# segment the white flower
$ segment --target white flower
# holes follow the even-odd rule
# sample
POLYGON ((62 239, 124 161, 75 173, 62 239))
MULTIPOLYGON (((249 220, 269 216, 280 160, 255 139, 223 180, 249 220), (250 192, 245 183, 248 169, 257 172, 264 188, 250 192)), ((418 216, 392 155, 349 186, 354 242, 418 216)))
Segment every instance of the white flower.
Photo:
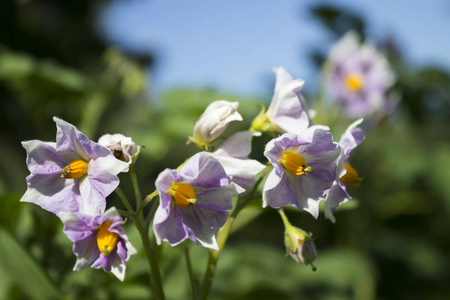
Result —
POLYGON ((263 109, 253 122, 251 130, 253 131, 270 132, 287 132, 299 134, 306 129, 311 126, 311 122, 306 110, 303 98, 300 94, 300 92, 305 82, 301 79, 294 79, 283 67, 273 68, 276 75, 276 80, 273 98, 271 103, 266 111, 263 109))
POLYGON ((208 148, 212 143, 215 140, 224 132, 231 121, 242 121, 242 116, 237 112, 238 102, 231 102, 224 100, 219 100, 210 104, 197 122, 194 127, 194 136, 189 139, 196 143, 199 147, 208 148))
POLYGON ((132 161, 133 156, 135 155, 138 149, 137 145, 132 141, 132 139, 121 134, 105 134, 99 139, 98 143, 103 146, 111 150, 111 151, 117 159, 124 161, 128 164, 122 172, 128 172, 129 168, 129 165, 132 161))
POLYGON ((260 136, 261 132, 244 131, 236 133, 230 137, 214 152, 210 154, 219 161, 224 168, 227 175, 231 176, 233 182, 246 189, 255 184, 255 176, 259 173, 264 170, 265 166, 256 160, 247 158, 251 151, 251 140, 253 136, 260 136))

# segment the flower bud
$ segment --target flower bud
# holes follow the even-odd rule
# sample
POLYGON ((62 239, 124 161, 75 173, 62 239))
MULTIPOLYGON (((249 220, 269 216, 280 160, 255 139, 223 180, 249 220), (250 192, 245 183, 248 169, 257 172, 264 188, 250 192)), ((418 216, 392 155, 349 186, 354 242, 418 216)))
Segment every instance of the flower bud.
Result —
POLYGON ((242 116, 237 112, 238 102, 231 102, 224 100, 219 100, 210 104, 200 118, 195 124, 193 134, 195 136, 188 138, 193 142, 197 144, 200 148, 208 149, 215 140, 224 132, 231 121, 243 121, 242 116))

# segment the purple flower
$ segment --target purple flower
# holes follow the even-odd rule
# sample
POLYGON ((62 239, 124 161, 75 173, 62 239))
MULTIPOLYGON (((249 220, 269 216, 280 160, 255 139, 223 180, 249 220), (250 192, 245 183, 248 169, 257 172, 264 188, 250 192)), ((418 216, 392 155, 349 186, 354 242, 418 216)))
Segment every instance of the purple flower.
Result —
POLYGON ((220 228, 224 225, 227 219, 227 211, 232 208, 231 198, 245 191, 232 182, 219 162, 208 153, 200 152, 189 159, 180 171, 169 169, 164 170, 158 177, 156 181, 156 187, 161 201, 155 215, 153 228, 158 244, 165 240, 174 247, 189 237, 194 243, 213 249, 219 249, 214 234, 220 228))
POLYGON ((210 154, 219 161, 229 176, 231 176, 233 182, 246 189, 255 184, 255 176, 263 170, 266 166, 255 160, 247 158, 251 151, 251 138, 254 136, 261 136, 260 132, 245 131, 236 133, 230 137, 214 152, 210 154))
POLYGON ((307 210, 317 219, 319 203, 324 196, 324 192, 330 188, 336 176, 336 160, 340 153, 340 148, 333 140, 331 133, 327 132, 328 128, 324 126, 312 126, 299 135, 290 133, 286 133, 268 143, 264 154, 273 166, 273 169, 267 178, 263 192, 263 207, 269 205, 274 208, 278 208, 289 204, 299 209, 307 210))
POLYGON ((265 132, 288 132, 298 134, 310 126, 311 126, 311 121, 305 109, 304 101, 300 93, 300 91, 304 84, 304 81, 300 79, 293 79, 291 75, 282 67, 274 68, 276 75, 276 82, 272 101, 267 111, 263 109, 253 122, 251 130, 265 132))
POLYGON ((72 125, 55 117, 54 120, 57 126, 57 132, 56 143, 35 140, 22 142, 23 147, 27 150, 27 166, 31 174, 26 179, 28 187, 20 201, 34 203, 57 215, 61 212, 67 212, 72 213, 77 212, 94 215, 104 212, 106 205, 106 197, 119 185, 119 180, 116 175, 125 168, 127 164, 115 158, 110 150, 90 140, 72 125))
POLYGON ((126 266, 125 262, 129 260, 130 256, 137 252, 130 242, 124 230, 121 226, 122 220, 116 209, 112 207, 103 214, 94 216, 78 213, 61 213, 60 217, 64 225, 64 232, 73 243, 73 251, 77 258, 73 271, 77 271, 89 267, 98 269, 102 268, 107 272, 111 272, 121 280, 124 280, 126 266))
POLYGON ((351 198, 346 190, 346 185, 355 186, 360 186, 360 180, 355 169, 348 164, 348 159, 351 152, 364 140, 365 136, 364 131, 356 127, 362 123, 363 119, 358 119, 349 126, 342 136, 339 144, 341 147, 341 153, 337 162, 336 179, 329 191, 327 192, 327 196, 325 200, 324 209, 325 217, 334 223, 335 222, 335 218, 333 214, 336 208, 343 203, 347 202, 351 198))
POLYGON ((367 116, 375 112, 384 110, 389 104, 386 103, 386 92, 394 83, 395 77, 389 67, 388 61, 381 53, 377 51, 373 45, 369 43, 360 44, 357 34, 353 32, 349 32, 340 39, 331 49, 328 61, 328 80, 330 87, 329 89, 332 97, 338 101, 342 108, 345 114, 352 118, 367 116))

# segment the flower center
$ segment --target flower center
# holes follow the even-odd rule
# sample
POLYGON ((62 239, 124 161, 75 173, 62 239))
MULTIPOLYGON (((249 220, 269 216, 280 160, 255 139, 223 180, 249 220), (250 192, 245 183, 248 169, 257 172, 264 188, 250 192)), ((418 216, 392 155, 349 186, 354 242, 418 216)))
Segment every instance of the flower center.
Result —
POLYGON ((78 178, 84 176, 87 172, 87 164, 85 161, 81 160, 75 160, 67 165, 66 167, 61 170, 61 177, 65 178, 72 179, 78 178))
POLYGON ((347 171, 345 175, 344 175, 340 178, 341 182, 348 186, 353 186, 357 187, 361 185, 361 180, 358 176, 358 174, 356 170, 352 167, 346 163, 344 163, 344 167, 345 167, 347 171))
POLYGON ((107 221, 101 225, 97 233, 97 244, 100 251, 103 255, 109 255, 115 248, 117 244, 119 239, 119 235, 116 233, 108 230, 112 223, 108 221, 107 221))
POLYGON ((362 76, 358 73, 353 73, 346 76, 345 81, 346 86, 350 91, 355 92, 359 92, 362 88, 364 84, 364 80, 362 76))
POLYGON ((312 171, 312 168, 306 164, 305 160, 301 155, 296 153, 292 153, 288 151, 284 151, 282 158, 279 161, 280 164, 293 175, 303 176, 312 171))
POLYGON ((172 195, 174 199, 176 204, 180 207, 190 207, 197 203, 197 200, 196 195, 194 190, 191 186, 187 184, 179 183, 174 182, 171 188, 168 192, 168 194, 172 195))
POLYGON ((114 149, 115 150, 112 150, 113 155, 118 159, 122 161, 126 161, 125 157, 122 150, 118 150, 114 149))

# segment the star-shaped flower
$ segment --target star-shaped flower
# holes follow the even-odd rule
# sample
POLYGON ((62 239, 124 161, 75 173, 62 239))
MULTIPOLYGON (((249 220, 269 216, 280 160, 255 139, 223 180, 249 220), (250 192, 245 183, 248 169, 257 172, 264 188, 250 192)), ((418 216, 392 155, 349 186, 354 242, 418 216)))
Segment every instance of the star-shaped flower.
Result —
POLYGON ((269 205, 274 208, 279 208, 286 205, 291 205, 299 209, 306 210, 317 218, 319 203, 324 196, 324 194, 331 186, 336 176, 336 160, 340 153, 340 148, 333 140, 331 133, 327 132, 328 128, 324 126, 311 126, 299 135, 291 133, 286 133, 268 143, 264 154, 273 166, 273 169, 267 178, 263 192, 263 207, 269 205))
POLYGON ((27 153, 27 166, 31 174, 26 179, 28 188, 20 201, 34 203, 57 215, 61 212, 77 212, 94 215, 104 212, 106 205, 106 198, 120 184, 117 174, 127 167, 126 163, 116 159, 110 150, 90 140, 82 133, 72 125, 60 119, 55 117, 57 129, 56 143, 36 140, 21 142, 27 153))
POLYGON ((129 260, 130 256, 136 253, 135 249, 131 244, 122 226, 122 219, 116 209, 112 207, 103 214, 94 216, 77 213, 61 213, 60 217, 64 225, 64 232, 73 243, 73 251, 77 258, 77 261, 74 267, 74 272, 89 267, 98 269, 102 268, 107 272, 111 272, 123 281, 124 279, 126 266, 125 262, 129 260))
POLYGON ((232 208, 231 199, 245 190, 233 183, 219 162, 206 152, 200 152, 189 159, 179 171, 170 169, 165 170, 157 177, 156 186, 161 201, 155 215, 153 228, 158 244, 165 240, 174 247, 189 237, 194 243, 213 249, 219 249, 214 235, 216 231, 224 225, 227 219, 227 211, 232 208))

